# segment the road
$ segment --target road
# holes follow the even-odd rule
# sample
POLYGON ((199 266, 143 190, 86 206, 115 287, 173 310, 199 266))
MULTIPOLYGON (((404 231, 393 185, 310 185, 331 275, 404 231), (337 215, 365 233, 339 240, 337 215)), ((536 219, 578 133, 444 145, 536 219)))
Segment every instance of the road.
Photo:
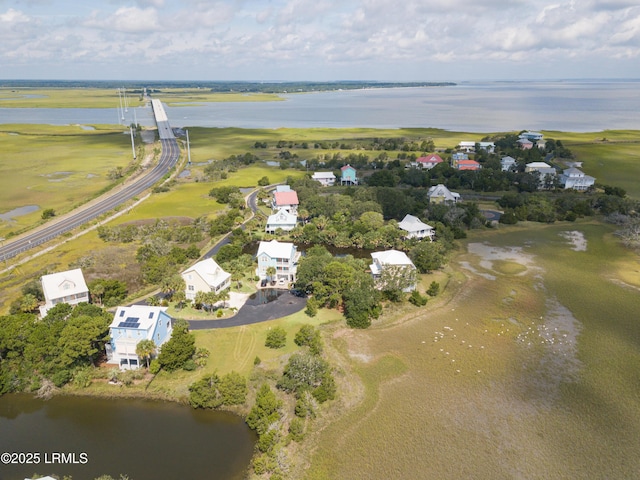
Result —
POLYGON ((4 243, 0 248, 0 262, 5 262, 21 253, 50 241, 63 234, 80 226, 138 195, 158 182, 178 161, 180 154, 179 147, 170 127, 162 106, 157 100, 152 101, 162 147, 162 152, 159 162, 149 173, 127 185, 118 191, 112 192, 88 207, 80 207, 69 215, 53 220, 38 230, 14 240, 6 239, 4 243))

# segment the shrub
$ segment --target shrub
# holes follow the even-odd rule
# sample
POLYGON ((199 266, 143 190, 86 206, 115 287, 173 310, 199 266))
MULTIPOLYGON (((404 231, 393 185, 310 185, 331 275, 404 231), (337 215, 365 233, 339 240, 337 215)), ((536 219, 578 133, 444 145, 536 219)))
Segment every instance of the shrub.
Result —
POLYGON ((314 317, 317 315, 318 309, 318 302, 312 297, 307 300, 307 306, 306 304, 305 314, 309 316, 310 317, 314 317))
POLYGON ((417 290, 414 290, 410 296, 409 298, 409 302, 418 307, 426 305, 428 299, 420 294, 417 290))
POLYGON ((284 348, 286 344, 286 331, 281 327, 276 327, 268 332, 265 343, 266 347, 274 349, 284 348))
POLYGON ((304 437, 304 421, 299 418, 293 418, 290 423, 289 428, 289 435, 292 441, 301 442, 304 437))
POLYGON ((192 359, 188 359, 184 364, 182 368, 186 371, 192 371, 196 370, 197 366, 194 360, 192 359))
POLYGON ((153 373, 151 374, 156 375, 160 371, 162 366, 161 366, 160 362, 156 359, 155 359, 151 361, 149 368, 150 373, 153 373))
POLYGON ((69 382, 72 378, 72 373, 68 370, 60 370, 53 375, 51 379, 55 386, 60 388, 69 382))
POLYGON ((427 291, 426 290, 426 294, 433 297, 438 295, 440 290, 440 285, 437 281, 432 281, 427 291))

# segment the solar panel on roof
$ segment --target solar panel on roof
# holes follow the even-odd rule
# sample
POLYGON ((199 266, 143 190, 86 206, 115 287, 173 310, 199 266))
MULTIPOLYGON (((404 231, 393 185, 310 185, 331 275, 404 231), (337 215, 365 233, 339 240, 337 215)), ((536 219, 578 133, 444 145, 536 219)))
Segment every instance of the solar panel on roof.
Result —
POLYGON ((139 322, 139 318, 131 317, 127 317, 125 321, 121 322, 118 326, 122 328, 138 328, 140 324, 139 322))

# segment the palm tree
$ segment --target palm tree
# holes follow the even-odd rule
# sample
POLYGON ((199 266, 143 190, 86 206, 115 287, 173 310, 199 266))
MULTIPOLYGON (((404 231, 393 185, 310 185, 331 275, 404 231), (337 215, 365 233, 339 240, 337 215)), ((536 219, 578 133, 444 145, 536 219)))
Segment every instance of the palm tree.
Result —
POLYGON ((266 274, 270 281, 273 281, 273 278, 276 274, 276 268, 273 266, 269 266, 266 270, 266 274))
POLYGON ((105 292, 105 288, 103 284, 101 283, 96 283, 92 288, 92 293, 95 299, 97 296, 98 302, 101 306, 102 304, 102 296, 103 296, 105 292))
POLYGON ((230 294, 228 289, 225 289, 217 294, 217 300, 223 302, 223 307, 226 307, 226 301, 230 299, 230 294))
POLYGON ((149 369, 149 361, 151 357, 156 353, 156 345, 153 340, 148 339, 144 339, 139 342, 136 346, 136 354, 137 356, 146 360, 146 368, 149 369))
POLYGON ((194 303, 194 307, 197 309, 201 309, 203 305, 207 303, 207 292, 200 290, 195 294, 194 303))

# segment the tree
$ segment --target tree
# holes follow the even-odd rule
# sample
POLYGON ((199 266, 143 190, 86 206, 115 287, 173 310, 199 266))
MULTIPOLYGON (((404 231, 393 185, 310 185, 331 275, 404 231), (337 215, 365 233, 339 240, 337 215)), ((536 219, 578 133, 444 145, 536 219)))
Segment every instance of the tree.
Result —
POLYGON ((154 341, 150 339, 142 339, 136 346, 136 355, 141 358, 145 358, 147 370, 149 367, 149 362, 151 358, 156 352, 156 345, 154 341))
POLYGON ((102 315, 98 316, 91 316, 82 314, 78 316, 71 316, 66 322, 57 342, 59 351, 58 360, 58 364, 63 368, 68 368, 90 364, 95 366, 95 362, 104 349, 104 345, 108 336, 109 328, 109 320, 102 315))
POLYGON ((220 379, 217 374, 212 374, 206 376, 190 385, 189 388, 189 403, 194 408, 217 408, 222 405, 223 401, 218 388, 220 383, 220 379))
POLYGON ((379 317, 380 311, 380 292, 375 288, 372 277, 364 272, 358 272, 354 277, 349 285, 343 290, 344 312, 348 326, 355 328, 366 328, 371 325, 371 319, 379 317))
POLYGON ((266 186, 270 185, 270 181, 268 177, 267 176, 263 176, 259 181, 258 179, 258 186, 266 186))
POLYGON ((234 371, 233 371, 222 377, 219 386, 219 390, 222 397, 222 400, 225 405, 240 405, 245 403, 248 390, 246 378, 234 371))
POLYGON ((428 273, 441 267, 445 260, 445 248, 439 241, 431 242, 422 241, 410 250, 408 255, 420 273, 428 273))
POLYGON ((433 297, 438 295, 440 290, 440 285, 437 281, 432 281, 427 291, 426 292, 428 295, 433 297))
POLYGON ((258 435, 264 435, 269 429, 269 427, 280 419, 280 409, 283 403, 278 400, 271 388, 266 383, 262 385, 257 393, 255 403, 248 415, 246 419, 247 425, 258 433, 258 435))
POLYGON ((410 267, 405 265, 385 265, 381 272, 380 277, 378 281, 378 285, 386 297, 393 301, 398 301, 402 300, 404 292, 415 287, 417 280, 416 269, 410 267))
POLYGON ((306 390, 312 391, 321 386, 324 378, 329 371, 329 364, 319 356, 308 353, 297 353, 292 355, 284 369, 283 375, 276 386, 281 389, 290 393, 295 393, 298 397, 306 390))
POLYGON ((162 347, 158 360, 161 367, 169 371, 173 371, 183 367, 186 362, 191 359, 195 352, 195 338, 193 334, 189 332, 188 323, 183 320, 178 320, 174 323, 172 337, 162 347))
POLYGON ((265 272, 270 281, 273 281, 273 278, 276 274, 276 268, 273 266, 269 266, 266 270, 266 272, 265 272))
POLYGON ((55 211, 53 208, 49 208, 42 211, 41 218, 44 220, 51 218, 55 216, 55 211))
POLYGON ((38 301, 36 297, 32 294, 23 295, 20 301, 20 311, 25 313, 29 313, 35 311, 38 307, 38 301))
POLYGON ((281 327, 276 327, 268 332, 266 339, 265 344, 268 348, 277 349, 285 347, 286 343, 286 331, 281 327))
POLYGON ((303 325, 295 335, 294 342, 299 346, 309 346, 311 354, 317 355, 321 354, 323 349, 322 340, 320 335, 320 331, 315 328, 311 325, 303 325))

